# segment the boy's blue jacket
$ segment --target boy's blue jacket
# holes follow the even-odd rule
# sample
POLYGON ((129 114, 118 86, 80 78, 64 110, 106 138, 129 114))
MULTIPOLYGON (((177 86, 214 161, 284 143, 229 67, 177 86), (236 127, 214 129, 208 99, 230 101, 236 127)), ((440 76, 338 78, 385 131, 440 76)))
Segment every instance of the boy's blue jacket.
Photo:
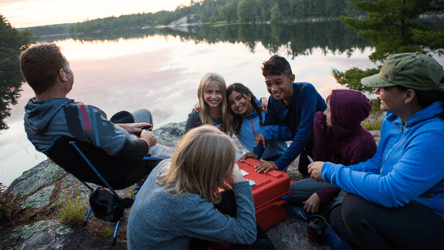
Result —
POLYGON ((404 127, 400 118, 388 112, 381 129, 381 139, 374 157, 365 162, 359 164, 348 166, 326 162, 323 166, 321 173, 323 179, 337 187, 358 195, 368 200, 386 207, 398 207, 407 204, 413 200, 418 202, 433 210, 438 215, 444 218, 444 119, 436 116, 443 111, 443 102, 439 101, 434 103, 428 107, 417 112, 409 118, 404 127))
MULTIPOLYGON (((324 111, 327 107, 324 100, 316 90, 312 84, 302 82, 298 83, 293 83, 293 96, 288 105, 284 105, 281 100, 277 100, 271 95, 269 99, 268 109, 264 125, 260 130, 266 140, 277 139, 287 141, 293 140, 291 144, 281 157, 275 161, 276 166, 281 170, 287 167, 303 150, 308 140, 312 140, 314 115, 318 111, 324 111)), ((258 145, 257 149, 263 148, 258 145)), ((253 152, 260 155, 256 150, 253 152)))
MULTIPOLYGON (((261 128, 260 124, 260 120, 256 110, 251 113, 246 115, 242 115, 242 119, 243 118, 239 133, 237 136, 242 146, 249 152, 253 152, 255 144, 255 139, 261 128)), ((285 141, 271 140, 267 145, 265 151, 262 155, 261 159, 266 159, 274 156, 281 155, 287 149, 287 145, 285 141)), ((265 112, 262 110, 262 121, 264 121, 266 116, 265 112)))

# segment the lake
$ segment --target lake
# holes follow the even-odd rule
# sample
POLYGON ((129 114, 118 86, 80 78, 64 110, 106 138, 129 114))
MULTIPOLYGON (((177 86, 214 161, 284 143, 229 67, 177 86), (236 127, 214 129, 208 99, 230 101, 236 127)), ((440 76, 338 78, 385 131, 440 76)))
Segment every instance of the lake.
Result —
MULTIPOLYGON (((107 113, 108 117, 121 110, 131 111, 141 107, 148 108, 153 114, 155 128, 173 122, 181 122, 186 120, 188 114, 197 102, 197 88, 202 76, 209 72, 219 73, 225 78, 227 85, 236 82, 242 83, 249 87, 258 98, 268 96, 261 70, 262 63, 275 53, 288 58, 297 80, 312 83, 324 98, 334 89, 346 88, 337 84, 332 74, 333 68, 343 71, 355 67, 363 69, 377 67, 367 58, 373 51, 373 47, 368 43, 357 38, 355 32, 336 21, 321 23, 304 23, 278 26, 266 25, 233 25, 210 28, 206 27, 151 29, 137 28, 88 34, 80 34, 73 38, 66 36, 44 37, 38 42, 47 41, 58 43, 69 61, 74 74, 74 87, 67 97, 98 107, 107 113)), ((4 121, 11 128, 0 132, 0 182, 7 185, 24 172, 47 158, 44 154, 38 153, 27 139, 23 127, 24 107, 28 100, 34 96, 30 87, 25 83, 18 104, 10 107, 11 116, 4 121)), ((439 62, 444 63, 441 57, 439 62)))

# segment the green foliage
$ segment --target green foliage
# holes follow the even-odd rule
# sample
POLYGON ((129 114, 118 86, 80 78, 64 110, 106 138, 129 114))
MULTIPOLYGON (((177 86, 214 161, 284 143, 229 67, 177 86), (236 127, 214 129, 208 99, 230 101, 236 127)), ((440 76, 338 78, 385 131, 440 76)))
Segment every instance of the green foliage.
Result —
POLYGON ((109 228, 103 227, 102 229, 102 233, 104 237, 109 237, 113 236, 114 232, 114 230, 109 228))
POLYGON ((426 53, 432 51, 442 52, 444 45, 444 39, 442 39, 443 31, 434 32, 433 29, 425 25, 420 24, 417 19, 423 14, 430 13, 434 11, 442 11, 444 7, 444 1, 424 0, 380 0, 376 2, 371 1, 349 0, 360 10, 364 10, 368 12, 367 19, 363 20, 341 17, 341 21, 358 31, 358 37, 367 40, 375 46, 376 50, 370 57, 373 62, 378 61, 384 61, 389 55, 394 53, 417 52, 421 52, 426 53))
POLYGON ((238 5, 237 11, 238 15, 238 20, 239 22, 244 23, 255 22, 257 13, 255 1, 253 0, 241 0, 238 5))
POLYGON ((223 6, 218 9, 219 11, 219 15, 221 19, 226 21, 229 22, 233 22, 237 21, 237 3, 234 1, 229 1, 223 6))
POLYGON ((273 22, 278 22, 282 20, 283 19, 281 10, 280 9, 278 5, 279 4, 275 4, 271 9, 271 13, 270 20, 273 22))
POLYGON ((345 72, 341 72, 336 69, 332 70, 334 76, 339 84, 344 85, 348 88, 364 92, 372 93, 373 89, 374 88, 363 86, 360 81, 363 78, 379 73, 380 68, 381 66, 376 69, 369 69, 365 70, 365 71, 355 67, 345 72))
POLYGON ((382 125, 382 122, 376 121, 365 121, 361 124, 363 128, 369 131, 376 130, 380 130, 382 125))
POLYGON ((23 80, 20 70, 19 63, 19 59, 20 53, 36 40, 30 29, 24 29, 23 31, 19 31, 13 28, 7 20, 0 14, 0 32, 1 36, 0 43, 0 130, 8 129, 8 127, 3 120, 10 116, 10 110, 9 106, 17 104, 17 100, 20 96, 21 87, 23 80))
POLYGON ((66 195, 66 191, 65 193, 65 197, 67 196, 67 197, 65 201, 60 205, 60 211, 59 211, 61 218, 61 223, 64 224, 72 226, 76 225, 80 225, 84 219, 86 215, 87 210, 86 207, 86 201, 82 197, 80 194, 75 196, 69 196, 66 195))
POLYGON ((0 230, 6 227, 13 225, 14 223, 22 221, 28 219, 30 216, 27 211, 21 209, 20 204, 23 200, 21 197, 17 197, 11 191, 6 191, 6 187, 0 182, 0 230))

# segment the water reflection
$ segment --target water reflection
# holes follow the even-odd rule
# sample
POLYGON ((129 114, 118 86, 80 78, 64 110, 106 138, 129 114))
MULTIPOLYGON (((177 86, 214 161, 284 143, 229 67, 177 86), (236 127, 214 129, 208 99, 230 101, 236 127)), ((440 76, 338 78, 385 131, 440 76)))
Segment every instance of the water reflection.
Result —
POLYGON ((10 116, 11 105, 16 105, 17 101, 20 96, 21 89, 21 85, 23 80, 20 70, 18 57, 12 60, 8 58, 0 61, 0 130, 4 130, 9 128, 5 122, 5 119, 10 116))
MULTIPOLYGON (((240 82, 249 87, 257 97, 268 97, 260 67, 273 53, 278 53, 288 59, 296 76, 296 80, 311 82, 324 98, 335 88, 346 88, 337 84, 331 72, 332 68, 344 70, 354 67, 365 68, 375 67, 367 58, 372 51, 368 43, 361 43, 352 30, 345 29, 338 21, 334 23, 286 25, 281 26, 259 25, 255 26, 237 25, 210 28, 206 27, 194 27, 179 30, 169 29, 130 29, 120 32, 84 34, 73 38, 51 36, 46 38, 62 47, 75 75, 74 87, 67 97, 101 108, 110 116, 121 110, 132 110, 142 107, 148 108, 152 111, 156 128, 170 122, 181 122, 186 120, 188 114, 197 101, 196 92, 201 77, 207 72, 216 72, 224 76, 227 83, 240 82), (345 52, 365 48, 361 53, 355 53, 349 58, 345 52)), ((24 105, 34 95, 29 86, 25 84, 17 105, 10 107, 11 116, 5 120, 11 128, 0 133, 0 181, 8 185, 16 177, 42 160, 43 154, 36 152, 31 144, 27 141, 23 126, 24 105)))
MULTIPOLYGON (((203 43, 212 44, 221 42, 238 43, 242 43, 248 48, 250 52, 254 53, 256 45, 259 42, 272 54, 284 51, 293 58, 299 55, 307 55, 311 54, 314 48, 320 48, 325 52, 352 54, 354 50, 362 50, 372 45, 370 43, 356 37, 356 31, 338 21, 323 22, 290 24, 268 25, 229 25, 212 27, 208 26, 196 27, 188 27, 156 29, 148 29, 134 28, 104 31, 79 34, 73 37, 74 40, 83 42, 112 41, 117 42, 121 39, 148 38, 156 35, 180 37, 181 41, 191 41, 197 44, 203 43)), ((41 40, 48 39, 52 41, 57 37, 47 37, 41 40)))

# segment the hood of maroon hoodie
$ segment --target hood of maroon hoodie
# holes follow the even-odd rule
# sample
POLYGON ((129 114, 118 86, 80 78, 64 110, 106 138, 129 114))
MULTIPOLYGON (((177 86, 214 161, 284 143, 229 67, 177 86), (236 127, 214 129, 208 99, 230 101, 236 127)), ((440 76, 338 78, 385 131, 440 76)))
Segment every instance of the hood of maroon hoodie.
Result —
POLYGON ((362 121, 367 118, 372 107, 368 99, 365 95, 360 92, 352 90, 333 90, 330 99, 331 120, 333 133, 336 138, 341 138, 359 129, 362 121))

